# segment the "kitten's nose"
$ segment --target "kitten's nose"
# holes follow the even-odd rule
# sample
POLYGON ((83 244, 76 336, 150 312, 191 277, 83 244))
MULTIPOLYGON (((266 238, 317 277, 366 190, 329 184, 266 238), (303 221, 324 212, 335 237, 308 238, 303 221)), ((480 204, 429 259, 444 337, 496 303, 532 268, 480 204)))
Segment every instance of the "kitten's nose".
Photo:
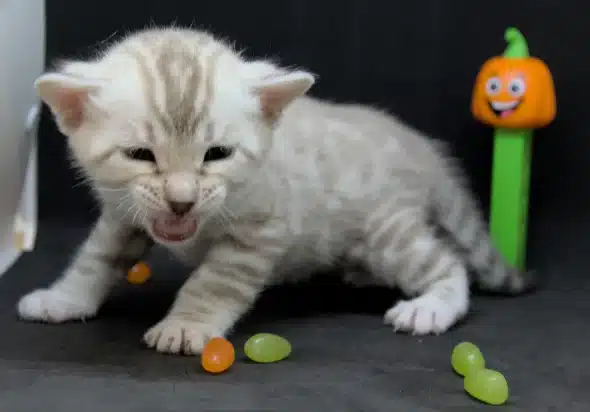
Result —
POLYGON ((195 203, 196 202, 183 202, 169 201, 168 204, 173 213, 179 216, 182 216, 188 213, 193 207, 195 203))

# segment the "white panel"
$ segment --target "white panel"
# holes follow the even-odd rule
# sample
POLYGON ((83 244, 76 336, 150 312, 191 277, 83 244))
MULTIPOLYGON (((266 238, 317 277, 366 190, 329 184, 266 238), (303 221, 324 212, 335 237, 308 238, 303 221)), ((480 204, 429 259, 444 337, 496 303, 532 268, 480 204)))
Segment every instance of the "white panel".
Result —
POLYGON ((2 0, 0 6, 0 173, 0 274, 5 271, 25 248, 33 244, 36 230, 36 138, 39 100, 33 86, 33 81, 43 72, 45 55, 45 0, 2 0), (22 239, 15 235, 15 226, 22 231, 22 239))

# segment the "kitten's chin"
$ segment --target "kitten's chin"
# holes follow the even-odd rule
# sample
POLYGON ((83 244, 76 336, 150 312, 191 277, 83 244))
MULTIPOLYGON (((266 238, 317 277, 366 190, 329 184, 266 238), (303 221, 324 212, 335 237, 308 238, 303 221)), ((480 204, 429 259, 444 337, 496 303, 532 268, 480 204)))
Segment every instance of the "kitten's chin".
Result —
POLYGON ((161 215, 151 220, 151 231, 156 240, 165 243, 177 243, 184 242, 192 238, 196 234, 198 226, 198 220, 196 216, 192 215, 191 216, 179 217, 171 215, 161 215))

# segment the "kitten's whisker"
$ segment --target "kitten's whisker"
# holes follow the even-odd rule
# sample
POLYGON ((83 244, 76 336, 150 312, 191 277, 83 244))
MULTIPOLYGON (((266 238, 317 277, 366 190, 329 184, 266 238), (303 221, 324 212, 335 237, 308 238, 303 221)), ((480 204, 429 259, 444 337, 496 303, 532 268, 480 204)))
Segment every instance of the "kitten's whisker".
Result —
POLYGON ((224 213, 221 209, 220 209, 218 214, 215 214, 214 219, 219 222, 224 228, 225 229, 229 231, 233 231, 233 226, 232 222, 224 213))
POLYGON ((229 228, 224 219, 219 216, 211 216, 213 220, 218 223, 222 225, 220 226, 223 226, 224 231, 228 231, 229 228))
POLYGON ((107 192, 124 192, 127 190, 124 188, 113 188, 109 187, 97 186, 97 190, 99 190, 107 192))
POLYGON ((230 218, 234 220, 235 220, 238 218, 236 214, 226 206, 225 205, 221 205, 220 208, 221 212, 225 214, 230 218))
POLYGON ((76 188, 87 184, 91 185, 92 183, 92 179, 87 177, 82 178, 84 179, 79 179, 79 181, 73 184, 72 187, 72 188, 76 188))
POLYGON ((122 215, 120 220, 122 221, 126 218, 129 213, 132 213, 133 209, 137 206, 136 205, 132 203, 131 205, 123 215, 122 215))
POLYGON ((127 194, 126 195, 120 198, 119 201, 118 206, 117 204, 116 210, 120 209, 122 206, 126 205, 129 200, 131 200, 130 196, 131 195, 127 194))
POLYGON ((227 215, 226 209, 225 211, 224 208, 220 208, 218 212, 219 216, 229 225, 232 226, 232 220, 236 220, 234 219, 227 215))
POLYGON ((131 224, 134 225, 139 214, 140 214, 141 210, 140 208, 137 208, 137 210, 134 215, 132 219, 132 220, 131 224))

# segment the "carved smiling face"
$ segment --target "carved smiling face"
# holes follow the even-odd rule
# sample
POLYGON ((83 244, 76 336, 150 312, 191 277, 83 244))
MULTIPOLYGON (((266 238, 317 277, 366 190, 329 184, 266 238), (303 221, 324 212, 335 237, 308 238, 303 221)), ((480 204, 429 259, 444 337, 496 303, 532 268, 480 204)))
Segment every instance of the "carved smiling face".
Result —
POLYGON ((517 128, 538 128, 544 126, 552 121, 556 113, 556 107, 554 87, 550 72, 543 62, 535 58, 513 58, 495 57, 485 63, 477 77, 472 100, 472 113, 479 121, 496 127, 517 128))
POLYGON ((518 73, 509 73, 502 76, 496 74, 487 80, 485 86, 485 90, 489 107, 496 116, 501 119, 506 119, 514 114, 523 101, 523 96, 526 90, 526 85, 523 74, 518 73))

